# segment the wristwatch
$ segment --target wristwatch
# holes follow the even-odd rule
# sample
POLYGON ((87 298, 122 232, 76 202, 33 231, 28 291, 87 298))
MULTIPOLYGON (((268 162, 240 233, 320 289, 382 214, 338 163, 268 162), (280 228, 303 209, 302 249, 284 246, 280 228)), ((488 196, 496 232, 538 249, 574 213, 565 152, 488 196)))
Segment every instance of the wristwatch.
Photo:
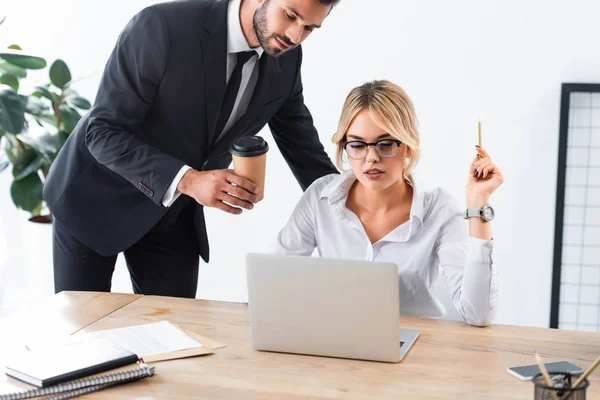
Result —
POLYGON ((479 217, 484 221, 488 222, 494 219, 495 213, 494 209, 488 203, 481 208, 470 208, 465 210, 464 217, 466 219, 474 217, 479 217))

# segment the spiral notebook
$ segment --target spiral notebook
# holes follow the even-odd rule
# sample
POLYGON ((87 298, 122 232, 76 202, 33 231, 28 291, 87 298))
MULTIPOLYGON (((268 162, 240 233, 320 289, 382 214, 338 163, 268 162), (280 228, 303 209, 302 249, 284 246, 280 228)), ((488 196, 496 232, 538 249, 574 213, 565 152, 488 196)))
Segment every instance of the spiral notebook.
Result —
POLYGON ((95 339, 77 343, 36 351, 25 351, 15 352, 5 365, 5 371, 7 375, 38 387, 46 387, 93 375, 135 363, 138 361, 138 356, 129 350, 116 346, 107 339, 95 339))
POLYGON ((143 363, 141 363, 139 368, 131 369, 126 371, 100 376, 86 378, 43 388, 39 388, 15 393, 0 395, 0 400, 14 400, 34 398, 45 396, 44 400, 61 400, 68 399, 80 396, 107 388, 139 380, 154 375, 155 367, 151 367, 143 363))

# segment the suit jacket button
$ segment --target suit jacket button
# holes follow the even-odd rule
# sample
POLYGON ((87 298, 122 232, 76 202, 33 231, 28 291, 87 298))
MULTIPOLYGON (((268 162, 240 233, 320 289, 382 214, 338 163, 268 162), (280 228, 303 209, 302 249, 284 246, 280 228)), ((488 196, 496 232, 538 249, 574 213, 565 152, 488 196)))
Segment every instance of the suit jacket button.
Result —
POLYGON ((147 186, 140 182, 139 184, 138 182, 138 188, 143 192, 150 197, 152 197, 154 193, 154 192, 147 187, 147 186))

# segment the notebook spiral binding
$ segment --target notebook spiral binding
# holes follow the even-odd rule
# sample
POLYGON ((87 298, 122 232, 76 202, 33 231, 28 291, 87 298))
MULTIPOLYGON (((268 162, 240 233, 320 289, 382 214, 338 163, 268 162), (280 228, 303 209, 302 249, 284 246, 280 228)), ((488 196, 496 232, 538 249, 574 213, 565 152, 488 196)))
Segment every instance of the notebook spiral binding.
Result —
POLYGON ((96 377, 79 379, 71 382, 62 383, 51 387, 37 389, 33 389, 22 392, 0 395, 0 400, 18 400, 58 394, 58 396, 45 397, 44 400, 63 400, 72 398, 107 388, 153 376, 155 371, 155 367, 151 367, 145 364, 141 364, 140 368, 96 377))

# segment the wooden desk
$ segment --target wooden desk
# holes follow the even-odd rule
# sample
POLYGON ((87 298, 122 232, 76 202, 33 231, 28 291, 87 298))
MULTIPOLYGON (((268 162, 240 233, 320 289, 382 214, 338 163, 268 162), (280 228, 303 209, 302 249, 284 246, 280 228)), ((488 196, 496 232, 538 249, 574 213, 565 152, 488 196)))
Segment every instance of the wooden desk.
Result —
MULTIPOLYGON (((165 320, 178 324, 184 328, 225 343, 227 347, 216 351, 214 355, 155 363, 157 375, 142 381, 102 391, 85 397, 97 399, 127 399, 138 397, 146 399, 238 398, 281 399, 316 398, 329 399, 399 398, 420 399, 533 399, 533 383, 520 381, 505 372, 507 367, 535 363, 533 353, 537 350, 546 361, 567 360, 587 368, 600 353, 600 333, 592 333, 499 325, 482 328, 471 327, 459 322, 402 317, 401 326, 420 330, 421 336, 402 363, 393 364, 253 351, 250 345, 247 305, 241 304, 149 296, 88 293, 63 293, 56 296, 58 306, 54 311, 48 302, 45 309, 46 320, 55 319, 54 325, 62 331, 92 331, 165 320)), ((588 399, 600 398, 600 373, 596 373, 588 390, 588 399)), ((7 393, 21 384, 5 376, 0 381, 0 393, 7 393)), ((3 339, 7 321, 0 320, 0 327, 3 339)))

